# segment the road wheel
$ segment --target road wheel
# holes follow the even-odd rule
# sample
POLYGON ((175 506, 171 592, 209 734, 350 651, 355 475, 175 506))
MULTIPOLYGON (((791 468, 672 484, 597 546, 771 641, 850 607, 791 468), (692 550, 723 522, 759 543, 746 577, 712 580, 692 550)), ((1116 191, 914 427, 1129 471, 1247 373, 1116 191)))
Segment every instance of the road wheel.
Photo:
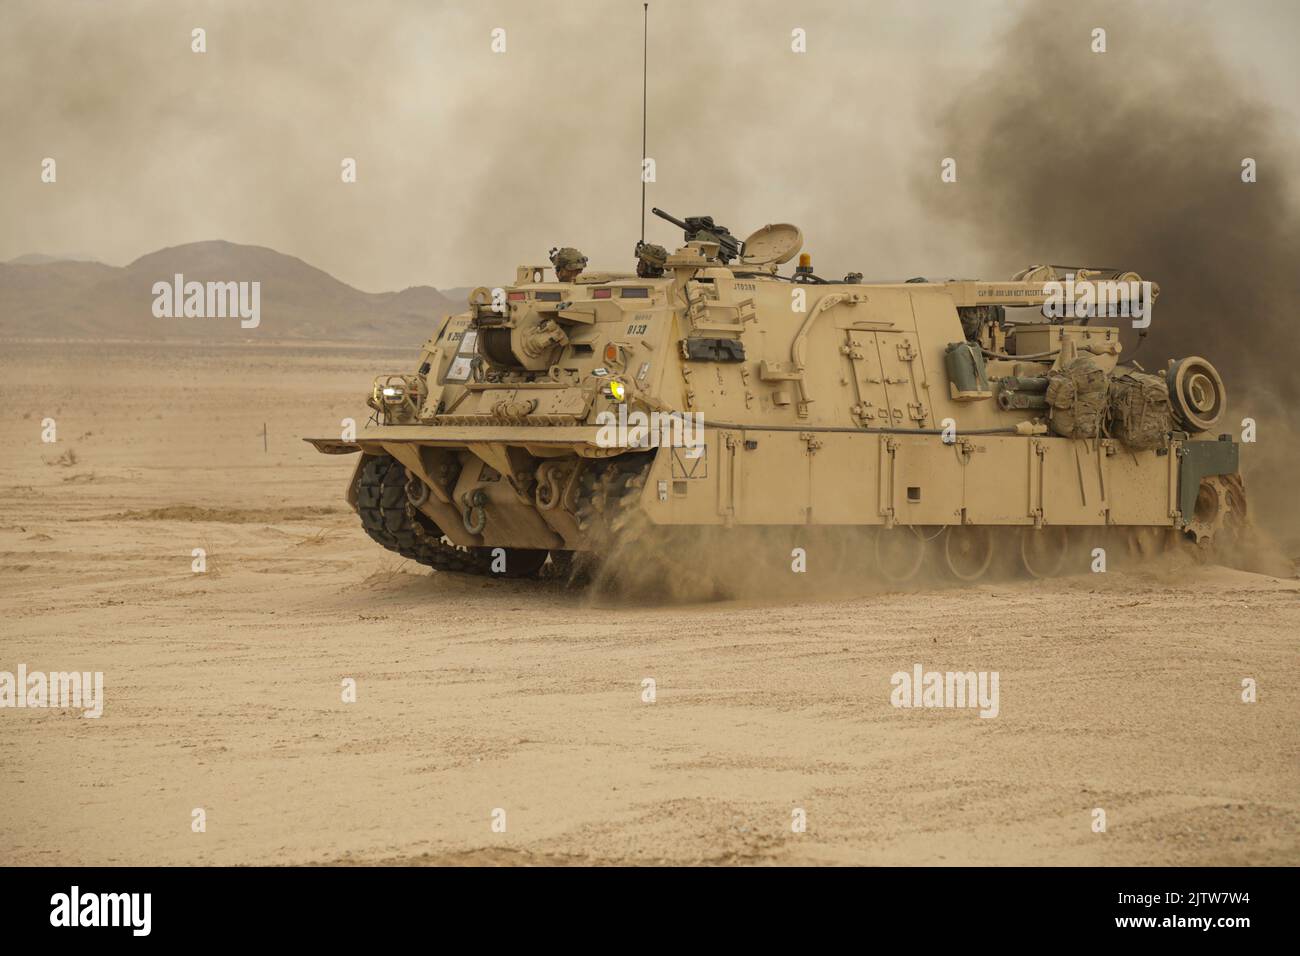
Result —
POLYGON ((918 530, 907 526, 896 526, 888 529, 882 528, 877 533, 874 548, 877 568, 882 577, 891 584, 904 584, 916 578, 925 562, 927 540, 918 530))
POLYGON ((942 557, 945 571, 956 580, 967 582, 978 581, 986 575, 993 561, 995 549, 992 530, 981 526, 963 525, 949 527, 943 536, 942 557))
POLYGON ((1150 560, 1165 554, 1172 549, 1171 528, 1162 526, 1140 526, 1129 529, 1128 538, 1130 555, 1141 561, 1150 560))
POLYGON ((1060 574, 1064 567, 1069 547, 1069 538, 1068 529, 1063 526, 1050 526, 1037 528, 1028 525, 1021 532, 1019 550, 1022 568, 1032 578, 1048 578, 1060 574))

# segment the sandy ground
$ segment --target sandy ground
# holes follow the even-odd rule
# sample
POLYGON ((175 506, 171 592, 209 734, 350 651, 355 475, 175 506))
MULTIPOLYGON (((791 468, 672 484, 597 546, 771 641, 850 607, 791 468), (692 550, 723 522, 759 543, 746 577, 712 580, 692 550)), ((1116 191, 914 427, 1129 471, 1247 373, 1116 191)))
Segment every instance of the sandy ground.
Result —
POLYGON ((506 582, 433 574, 373 546, 341 499, 352 459, 316 455, 299 436, 335 433, 343 415, 360 417, 372 372, 411 364, 403 353, 252 347, 210 349, 5 343, 0 350, 0 670, 102 670, 107 704, 98 721, 65 710, 0 709, 0 861, 13 864, 463 863, 1300 864, 1299 582, 1222 568, 1158 570, 838 599, 659 607, 618 605, 545 582, 506 582), (917 663, 931 670, 998 670, 1001 714, 892 708, 890 676, 917 663), (56 418, 58 444, 39 441, 43 417, 56 418), (191 573, 194 547, 208 550, 208 573, 191 573), (1240 702, 1244 677, 1258 681, 1258 703, 1240 702), (341 680, 357 680, 358 702, 341 701, 341 680), (207 832, 191 831, 193 808, 206 810, 207 832), (656 680, 657 701, 642 702, 643 679, 656 680), (793 810, 806 812, 807 832, 791 832, 793 810), (1093 808, 1105 809, 1107 831, 1093 832, 1093 808), (492 832, 495 809, 505 810, 506 833, 492 832))

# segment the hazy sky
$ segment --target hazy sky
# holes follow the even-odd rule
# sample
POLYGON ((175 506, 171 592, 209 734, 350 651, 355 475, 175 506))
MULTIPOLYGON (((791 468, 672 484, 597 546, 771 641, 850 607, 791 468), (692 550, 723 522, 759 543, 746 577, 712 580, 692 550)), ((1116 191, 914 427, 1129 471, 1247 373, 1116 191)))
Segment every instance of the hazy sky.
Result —
MULTIPOLYGON (((0 0, 0 261, 31 252, 90 255, 118 265, 161 247, 214 238, 275 247, 370 292, 429 283, 443 287, 501 282, 523 261, 542 263, 551 245, 577 244, 598 268, 628 268, 638 232, 642 8, 639 0, 460 2, 293 0, 0 0), (357 159, 359 182, 341 183, 342 158, 357 159), (40 182, 41 160, 56 158, 58 183, 40 182), (207 53, 190 52, 194 27, 207 30, 207 53), (495 27, 506 30, 506 53, 490 50, 495 27)), ((938 219, 915 184, 947 154, 960 158, 962 143, 934 144, 937 119, 957 94, 998 65, 999 41, 1028 4, 985 0, 822 2, 655 0, 651 3, 649 153, 658 163, 648 202, 681 215, 710 213, 741 236, 768 221, 798 222, 821 272, 857 269, 875 277, 973 273, 987 264, 976 232, 938 219), (807 53, 791 52, 791 30, 807 31, 807 53)), ((1294 130, 1298 124, 1300 2, 1141 3, 1141 18, 1202 25, 1226 65, 1294 130)), ((1077 27, 1080 7, 1106 27, 1113 5, 1067 3, 1077 27)), ((1107 107, 1082 98, 1056 105, 1082 118, 1107 107)), ((652 218, 648 237, 668 244, 680 234, 652 218)), ((1125 69, 1123 50, 1097 58, 1095 69, 1125 69)))

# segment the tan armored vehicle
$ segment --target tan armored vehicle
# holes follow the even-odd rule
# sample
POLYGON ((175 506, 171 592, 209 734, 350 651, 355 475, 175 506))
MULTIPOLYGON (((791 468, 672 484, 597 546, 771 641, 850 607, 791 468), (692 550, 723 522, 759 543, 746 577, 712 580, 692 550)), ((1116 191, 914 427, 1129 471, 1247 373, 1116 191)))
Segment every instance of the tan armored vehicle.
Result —
POLYGON ((780 268, 800 254, 802 235, 793 225, 765 225, 742 243, 707 216, 680 221, 654 210, 684 230, 684 244, 674 252, 639 244, 636 273, 582 273, 558 283, 544 266, 520 266, 511 285, 474 290, 467 311, 440 321, 412 370, 379 376, 369 401, 376 415, 356 440, 308 439, 325 454, 361 453, 346 494, 370 536, 386 548, 435 568, 485 574, 534 575, 548 559, 563 569, 577 556, 648 553, 687 556, 711 541, 742 562, 756 548, 827 539, 878 581, 906 582, 928 563, 958 580, 975 581, 1010 561, 1034 577, 1085 570, 1092 547, 1114 543, 1143 555, 1184 540, 1204 550, 1230 536, 1246 515, 1235 442, 1210 434, 1225 409, 1224 383, 1206 358, 1186 357, 1150 372, 1124 360, 1119 330, 1149 322, 1157 288, 1129 272, 1036 266, 1008 281, 863 282, 857 273, 834 281, 816 275, 806 254, 789 274, 780 268))

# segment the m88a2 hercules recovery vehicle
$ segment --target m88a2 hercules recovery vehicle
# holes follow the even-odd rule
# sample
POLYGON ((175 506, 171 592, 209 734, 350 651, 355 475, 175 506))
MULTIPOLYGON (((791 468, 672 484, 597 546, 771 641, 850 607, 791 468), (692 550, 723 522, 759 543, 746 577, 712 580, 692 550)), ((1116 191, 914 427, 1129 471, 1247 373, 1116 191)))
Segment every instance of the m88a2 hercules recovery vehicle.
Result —
POLYGON ((378 376, 369 402, 376 415, 356 440, 308 439, 324 454, 361 453, 346 494, 370 536, 387 549, 442 570, 530 576, 550 558, 560 568, 582 555, 608 556, 651 539, 671 542, 655 552, 687 556, 703 542, 726 542, 732 560, 744 560, 753 543, 832 531, 876 579, 903 583, 929 562, 959 581, 976 581, 1007 559, 1034 577, 1079 570, 1069 542, 1119 541, 1142 554, 1185 540, 1206 549, 1233 533, 1246 516, 1236 445, 1227 435, 1205 437, 1224 413, 1225 387, 1209 360, 1188 356, 1152 374, 1123 361, 1119 323, 1095 316, 1047 315, 1062 291, 1114 306, 1116 289, 1139 289, 1139 277, 1114 270, 1035 266, 1009 281, 863 282, 857 273, 838 281, 817 277, 806 254, 790 275, 778 269, 799 254, 803 236, 793 225, 766 225, 742 243, 706 216, 681 221, 654 211, 684 229, 684 244, 646 275, 590 272, 566 282, 549 281, 544 266, 520 266, 512 285, 471 293, 468 310, 437 324, 414 369, 378 376))

